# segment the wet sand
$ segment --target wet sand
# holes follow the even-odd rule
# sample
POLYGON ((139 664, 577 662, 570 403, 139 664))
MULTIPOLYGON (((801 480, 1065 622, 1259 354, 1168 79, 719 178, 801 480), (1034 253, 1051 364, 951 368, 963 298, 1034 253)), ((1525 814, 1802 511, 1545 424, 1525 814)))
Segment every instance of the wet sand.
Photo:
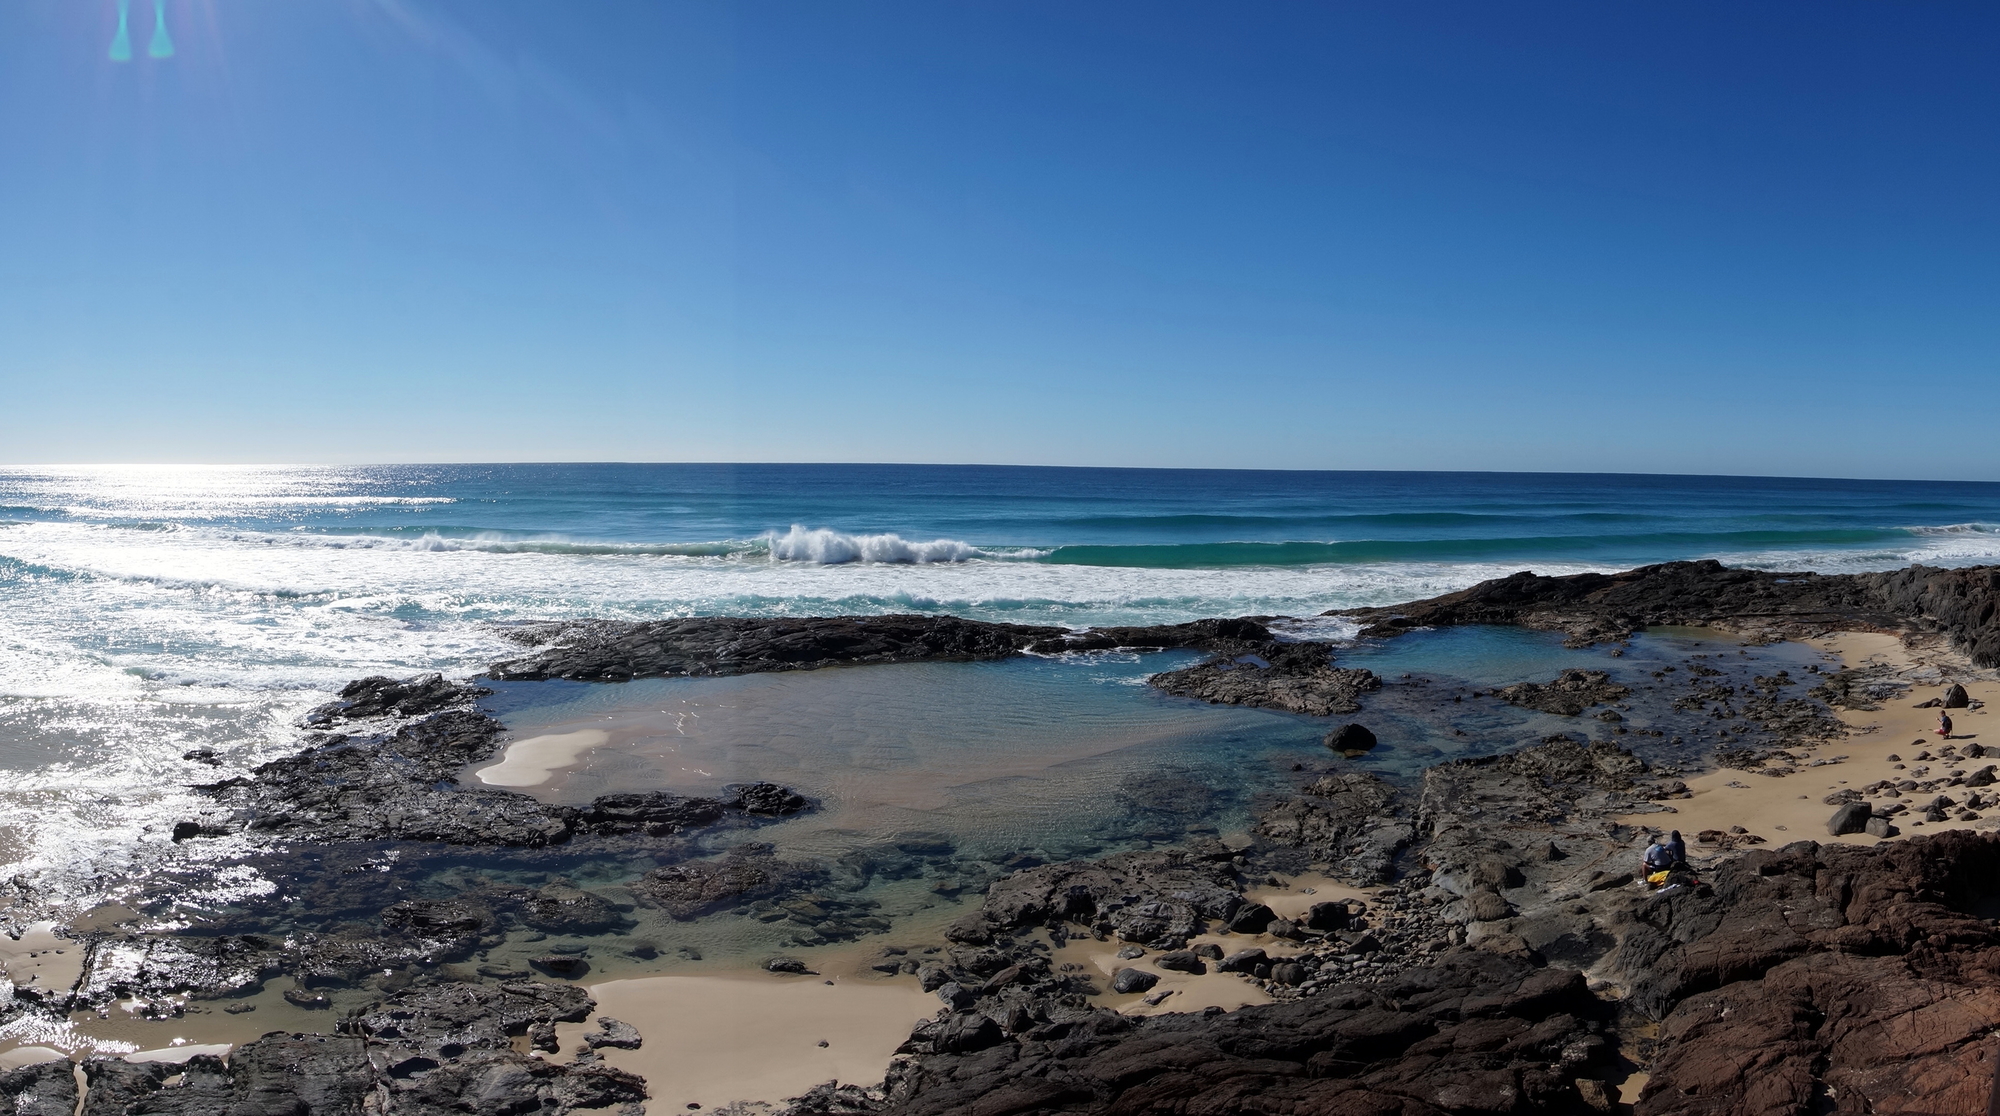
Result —
MULTIPOLYGON (((599 1003, 592 1022, 561 1027, 562 1061, 572 1057, 599 1014, 630 1022, 646 1039, 640 1051, 603 1050, 609 1063, 646 1075, 661 1111, 747 1102, 776 1102, 830 1080, 873 1086, 914 1024, 935 1014, 942 1005, 910 976, 885 976, 868 970, 887 941, 936 943, 941 924, 960 910, 954 904, 898 923, 892 937, 794 952, 824 975, 781 977, 727 962, 701 974, 613 974, 589 986, 599 1003)), ((1797 769, 1782 777, 1728 768, 1687 780, 1694 797, 1672 803, 1675 812, 1622 818, 1641 828, 1680 828, 1698 862, 1726 850, 1698 843, 1699 832, 1741 826, 1773 846, 1798 839, 1873 845, 1868 835, 1828 836, 1826 794, 1892 777, 1918 777, 1916 753, 1942 747, 1932 731, 1937 710, 1910 708, 1958 680, 1978 702, 2000 702, 2000 682, 1934 650, 1906 648, 1892 636, 1842 634, 1806 642, 1847 666, 1876 661, 1912 674, 1920 683, 1878 711, 1842 713, 1855 734, 1813 749, 1794 749, 1797 769)), ((0 1035, 0 1065, 96 1053, 180 1060, 193 1053, 217 1053, 273 1030, 331 1031, 332 1014, 299 1009, 282 1000, 283 980, 251 997, 256 1013, 225 1014, 226 1001, 195 1002, 182 1019, 145 1020, 129 1008, 76 1019, 51 1031, 0 1035)), ((1116 957, 1122 942, 1072 938, 1052 954, 1056 966, 1075 965, 1108 988, 1109 976, 1127 965, 1157 974, 1159 1002, 1105 991, 1095 1002, 1136 1016, 1235 1008, 1271 1001, 1270 995, 1235 973, 1194 975, 1157 969, 1154 950, 1135 960, 1116 957)), ((479 777, 488 784, 554 791, 598 748, 624 745, 603 729, 577 728, 519 740, 479 777)), ((0 965, 15 983, 64 989, 75 981, 81 952, 43 924, 16 942, 0 941, 0 965)), ((1248 892, 1284 917, 1296 917, 1314 902, 1354 898, 1375 906, 1373 894, 1314 875, 1248 892)), ((990 755, 976 772, 935 768, 918 777, 941 788, 960 778, 1047 767, 1102 747, 1068 742, 1033 759, 990 755)), ((1955 710, 1954 744, 2000 746, 1983 710, 1955 710)), ((1254 946, 1282 956, 1297 946, 1265 935, 1204 935, 1226 954, 1254 946)), ((2000 828, 2000 809, 1978 820, 1920 824, 1920 813, 1895 819, 1906 835, 1946 828, 2000 828)), ((1933 760, 1929 778, 1984 765, 1980 760, 1947 767, 1933 760)), ((1916 794, 1902 800, 1919 807, 1930 795, 1916 794)), ((1944 792, 1963 802, 1963 787, 1944 792)))
MULTIPOLYGON (((907 1039, 913 1026, 941 1008, 936 996, 923 992, 913 978, 868 980, 747 973, 738 975, 649 977, 589 985, 599 1014, 636 1026, 645 1040, 639 1050, 604 1048, 600 1052, 610 1065, 644 1075, 649 1085, 649 1106, 658 1112, 713 1108, 733 1102, 777 1102, 829 1081, 877 1087, 896 1049, 907 1039)), ((597 1025, 591 1023, 559 1025, 560 1060, 568 1059, 597 1025)))
POLYGON ((477 770, 477 777, 487 785, 510 787, 531 787, 547 782, 556 771, 575 766, 592 750, 607 744, 611 738, 608 732, 598 729, 584 729, 556 734, 539 735, 510 744, 503 755, 503 762, 477 770))
MULTIPOLYGON (((1669 803, 1672 813, 1626 815, 1617 820, 1650 831, 1680 830, 1696 865, 1730 849, 1698 841, 1698 833, 1743 828, 1736 850, 1759 846, 1746 837, 1761 837, 1765 848, 1800 840, 1871 846, 1885 839, 1864 834, 1830 835, 1826 825, 1838 807, 1825 803, 1826 796, 1846 788, 1858 789, 1885 779, 1933 779, 1999 762, 2000 755, 1950 762, 1917 760, 1918 753, 1936 754, 1947 742, 1962 750, 1972 743, 2000 749, 2000 724, 1989 714, 2000 697, 2000 685, 1991 672, 1969 667, 1952 654, 1928 647, 1907 647, 1895 636, 1859 633, 1838 633, 1802 642, 1821 650, 1847 668, 1880 663, 1913 675, 1909 692, 1882 701, 1879 711, 1842 711, 1839 718, 1854 730, 1848 737, 1815 747, 1790 749, 1798 764, 1787 775, 1768 774, 1779 765, 1750 770, 1725 768, 1685 780, 1694 797, 1669 803), (1964 685, 1973 701, 1987 703, 1988 708, 1951 710, 1955 730, 1948 742, 1935 735, 1937 708, 1913 708, 1917 703, 1941 696, 1952 681, 1964 685)), ((1947 829, 2000 829, 2000 810, 1981 810, 1977 820, 1923 823, 1921 808, 1940 792, 1962 804, 1970 790, 1990 798, 2000 787, 1970 788, 1960 786, 1929 793, 1905 793, 1900 800, 1911 809, 1892 820, 1904 837, 1947 829)))

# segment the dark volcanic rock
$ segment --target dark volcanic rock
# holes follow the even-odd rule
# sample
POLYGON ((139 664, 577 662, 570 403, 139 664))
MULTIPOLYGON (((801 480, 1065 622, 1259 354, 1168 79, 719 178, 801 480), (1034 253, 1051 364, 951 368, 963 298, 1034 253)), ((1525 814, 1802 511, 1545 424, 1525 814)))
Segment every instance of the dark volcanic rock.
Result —
POLYGON ((810 803, 803 795, 776 784, 760 782, 730 788, 732 796, 728 803, 749 814, 761 816, 786 816, 806 809, 810 803))
POLYGON ((1227 863, 1200 859, 1172 850, 1125 853, 1094 862, 1070 862, 1028 869, 994 882, 978 910, 959 919, 946 932, 951 941, 981 946, 1017 930, 1040 926, 1059 928, 1074 924, 1144 945, 1182 946, 1211 920, 1227 922, 1243 904, 1227 863))
POLYGON ((1649 624, 1708 625, 1763 635, 1815 634, 1829 630, 1942 633, 1981 666, 2000 666, 2000 567, 1981 567, 1946 570, 1917 566, 1881 573, 1829 575, 1740 570, 1705 560, 1648 566, 1620 573, 1541 577, 1527 571, 1428 600, 1382 608, 1343 610, 1336 613, 1369 622, 1363 634, 1383 636, 1419 627, 1488 623, 1564 631, 1576 644, 1623 637, 1649 624))
POLYGON ((1273 643, 1271 632, 1253 619, 1206 619, 1185 624, 1069 630, 1064 628, 993 623, 947 616, 890 615, 804 618, 699 617, 653 622, 580 621, 536 626, 522 631, 523 639, 551 644, 526 656, 493 665, 489 673, 500 680, 561 678, 616 682, 636 677, 725 675, 819 668, 843 664, 992 660, 1030 651, 1043 654, 1124 648, 1151 649, 1193 648, 1235 655, 1273 643))
POLYGON ((582 810, 578 820, 579 824, 601 834, 616 834, 642 832, 652 836, 665 836, 712 824, 721 819, 725 811, 725 804, 715 799, 683 796, 663 791, 612 794, 601 796, 582 810))
POLYGON ((1421 852, 1434 892, 1452 901, 1445 909, 1467 926, 1467 942, 1486 948, 1581 968, 1595 964, 1617 945, 1624 904, 1637 899, 1620 890, 1630 885, 1643 843, 1605 820, 1614 815, 1660 811, 1653 799, 1683 792, 1680 783, 1655 777, 1640 758, 1612 745, 1555 736, 1538 745, 1506 755, 1446 763, 1425 771, 1419 806, 1420 824, 1429 837, 1421 852))
POLYGON ((1388 879, 1396 854, 1416 837, 1408 802, 1393 786, 1373 775, 1349 772, 1324 776, 1305 786, 1299 796, 1276 803, 1264 811, 1256 826, 1257 835, 1273 843, 1304 849, 1314 860, 1334 863, 1338 875, 1364 885, 1388 879))
POLYGON ((1557 715, 1576 716, 1591 706, 1611 702, 1628 696, 1630 691, 1627 687, 1611 682, 1606 671, 1564 669, 1557 679, 1545 684, 1526 682, 1505 687, 1496 691, 1497 696, 1511 704, 1557 715))
POLYGON ((1662 1016, 1658 1056, 1635 1110, 1642 1116, 1727 1116, 1808 1111, 1823 1098, 1838 1098, 1838 1112, 1981 1112, 1992 1084, 2000 1042, 1990 1031, 2000 1014, 2000 928, 1983 916, 2000 896, 2000 837, 1951 832, 1866 848, 1801 843, 1747 854, 1712 872, 1713 895, 1690 892, 1664 897, 1641 913, 1647 933, 1628 937, 1626 969, 1638 975, 1631 1002, 1662 1016))
POLYGON ((1105 627, 1064 634, 1059 640, 1040 642, 1029 648, 1038 653, 1124 649, 1177 649, 1188 648, 1235 654, 1253 651, 1275 641, 1272 632, 1255 619, 1235 619, 1206 619, 1180 624, 1137 627, 1105 627))
POLYGON ((383 909, 382 920, 390 929, 411 931, 439 938, 453 938, 480 933, 492 922, 491 913, 467 900, 407 900, 398 902, 383 909))
POLYGON ((79 1098, 79 1092, 74 1079, 72 1062, 64 1059, 7 1070, 0 1074, 0 1097, 8 1098, 12 1105, 11 1111, 19 1116, 74 1116, 79 1098))
POLYGON ((255 768, 250 777, 202 787, 227 811, 233 828, 319 840, 395 840, 536 847, 566 841, 573 831, 573 810, 546 806, 523 794, 459 788, 455 776, 465 765, 490 757, 502 728, 498 721, 471 710, 446 710, 406 724, 389 733, 370 737, 320 734, 305 751, 255 768))
POLYGON ((1128 967, 1120 969, 1114 973, 1111 982, 1111 987, 1114 992, 1125 994, 1138 993, 1148 991, 1158 983, 1159 977, 1155 974, 1138 969, 1128 967))
MULTIPOLYGON (((181 1068, 164 1063, 131 1063, 118 1058, 92 1058, 82 1064, 88 1091, 80 1116, 123 1116, 149 1094, 157 1090, 165 1079, 181 1068)), ((0 1093, 5 1091, 5 1085, 0 1083, 0 1093)))
POLYGON ((577 888, 563 881, 557 881, 536 890, 519 894, 516 901, 522 922, 533 929, 569 935, 585 935, 605 933, 626 925, 628 920, 609 901, 594 893, 577 888))
MULTIPOLYGON (((693 798, 662 792, 607 795, 582 808, 544 804, 525 794, 460 786, 458 772, 495 754, 504 725, 471 708, 446 708, 373 735, 311 734, 305 751, 259 766, 248 776, 196 788, 215 800, 208 817, 175 825, 176 841, 248 831, 318 841, 413 841, 459 845, 539 848, 564 843, 577 834, 667 836, 731 820, 781 816, 809 808, 810 802, 790 789, 763 783, 731 788, 728 799, 693 798)), ((419 695, 404 701, 426 707, 440 693, 435 676, 394 685, 419 695)), ((356 708, 375 708, 377 687, 357 696, 356 708)), ((458 700, 483 691, 445 685, 458 700)))
POLYGON ((1374 733, 1358 723, 1348 723, 1328 732, 1322 743, 1331 750, 1347 756, 1357 756, 1377 747, 1378 741, 1374 733))
MULTIPOLYGON (((219 1058, 197 1055, 186 1062, 180 1083, 152 1090, 125 1111, 166 1116, 210 1116, 215 1113, 297 1113, 360 1114, 376 1092, 377 1074, 369 1059, 366 1042, 356 1036, 272 1033, 232 1051, 227 1066, 219 1058)), ((128 1088, 137 1083, 128 1078, 117 1083, 128 1088)))
POLYGON ((1844 804, 1835 812, 1829 821, 1827 827, 1829 834, 1834 836, 1863 832, 1872 815, 1870 806, 1864 802, 1855 801, 1844 804))
POLYGON ((1039 1037, 1036 1032, 967 1054, 934 1054, 908 1066, 892 1083, 886 1111, 902 1116, 978 1113, 987 1116, 1070 1113, 1289 1113, 1298 1116, 1416 1116, 1443 1113, 1565 1113, 1577 1111, 1577 1079, 1596 1071, 1586 1055, 1599 1007, 1574 971, 1542 970, 1492 955, 1460 953, 1375 988, 1339 987, 1303 1001, 1246 1008, 1222 1015, 1170 1014, 1138 1019, 1097 1011, 1039 1037))
POLYGON ((619 681, 638 677, 723 675, 818 668, 840 664, 991 660, 1013 656, 1040 642, 1059 641, 1069 634, 1066 629, 989 623, 946 616, 899 615, 874 617, 764 618, 699 617, 650 622, 581 621, 556 626, 540 634, 552 636, 555 644, 514 660, 494 664, 489 673, 499 680, 561 678, 591 681, 619 681))
POLYGON ((403 680, 374 676, 349 682, 340 692, 338 700, 316 708, 304 718, 308 725, 325 726, 344 720, 356 720, 379 716, 414 718, 457 706, 469 706, 474 699, 492 692, 484 688, 446 681, 440 673, 403 680))
POLYGON ((777 859, 768 846, 752 845, 735 848, 719 861, 695 861, 654 869, 630 886, 635 896, 678 920, 688 920, 721 908, 798 887, 809 878, 809 870, 777 859))
POLYGON ((1212 703, 1272 708, 1313 716, 1353 713, 1359 709, 1359 696, 1380 689, 1380 679, 1369 670, 1335 667, 1330 648, 1320 643, 1272 643, 1260 647, 1256 653, 1225 654, 1197 665, 1152 676, 1148 682, 1165 692, 1212 703))

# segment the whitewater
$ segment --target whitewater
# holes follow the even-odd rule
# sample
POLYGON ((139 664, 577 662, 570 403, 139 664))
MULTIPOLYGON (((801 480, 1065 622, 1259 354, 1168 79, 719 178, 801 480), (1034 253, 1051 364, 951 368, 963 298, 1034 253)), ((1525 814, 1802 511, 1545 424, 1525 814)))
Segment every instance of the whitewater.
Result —
MULTIPOLYGON (((1552 575, 1703 556, 1752 567, 1841 571, 2000 562, 2000 485, 1494 474, 1283 473, 911 466, 510 466, 0 468, 0 797, 15 823, 0 831, 0 876, 91 873, 164 833, 147 830, 187 785, 240 771, 296 747, 298 717, 353 677, 472 672, 515 650, 509 627, 546 619, 922 612, 1077 627, 1240 615, 1295 616, 1430 596, 1528 568, 1552 575)), ((1340 625, 1297 628, 1311 638, 1339 637, 1340 625)))

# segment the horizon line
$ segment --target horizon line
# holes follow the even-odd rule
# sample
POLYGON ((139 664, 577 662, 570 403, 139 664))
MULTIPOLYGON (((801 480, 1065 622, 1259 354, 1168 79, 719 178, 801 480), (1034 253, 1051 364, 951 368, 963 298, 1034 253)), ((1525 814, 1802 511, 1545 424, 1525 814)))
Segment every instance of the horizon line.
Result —
POLYGON ((0 471, 146 469, 369 469, 435 467, 484 468, 522 466, 758 468, 907 468, 1059 470, 1086 472, 1270 473, 1457 476, 1635 477, 1784 481, 1834 481, 1850 483, 1908 483, 2000 485, 2000 480, 1928 477, 1858 477, 1799 474, 1764 474, 1533 469, 1384 469, 1224 466, 1169 466, 1085 465, 991 462, 841 461, 725 461, 569 460, 439 461, 311 462, 51 462, 0 464, 0 471))

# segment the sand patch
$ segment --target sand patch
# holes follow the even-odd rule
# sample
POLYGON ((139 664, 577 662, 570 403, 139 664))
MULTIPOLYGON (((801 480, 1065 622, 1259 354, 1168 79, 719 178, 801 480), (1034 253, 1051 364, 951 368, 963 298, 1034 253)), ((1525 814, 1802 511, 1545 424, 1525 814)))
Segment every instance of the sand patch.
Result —
POLYGON ((1305 873, 1297 876, 1287 885, 1280 887, 1263 887, 1246 890, 1247 901, 1266 904, 1281 918, 1296 921, 1304 917, 1309 908, 1318 903, 1357 900, 1373 908, 1375 896, 1364 890, 1355 888, 1318 873, 1305 873))
POLYGON ((82 944, 56 935, 54 922, 39 922, 25 929, 18 940, 0 938, 0 969, 4 969, 6 978, 17 986, 34 988, 44 993, 69 992, 81 976, 84 951, 82 944))
MULTIPOLYGON (((1838 808, 1824 798, 1844 789, 1858 790, 1884 779, 1937 779, 1953 771, 1972 772, 1999 758, 1917 761, 1918 753, 1938 753, 1947 742, 1962 752, 1970 743, 2000 749, 2000 724, 1989 712, 2000 699, 2000 685, 1986 672, 1951 663, 1925 649, 1905 647, 1898 637, 1867 633, 1840 633, 1803 642, 1836 656, 1849 668, 1875 663, 1923 676, 1934 667, 1944 682, 1914 685, 1905 695, 1885 699, 1878 711, 1839 711, 1839 718, 1854 730, 1848 737, 1809 748, 1791 748, 1801 768, 1782 777, 1730 767, 1686 779, 1693 797, 1668 803, 1671 813, 1625 815, 1617 820, 1651 832, 1679 829, 1696 864, 1724 850, 1698 841, 1699 833, 1741 827, 1773 848, 1798 840, 1873 846, 1883 839, 1864 834, 1830 835, 1826 825, 1838 808), (1912 708, 1915 704, 1940 695, 1952 680, 1965 686, 1972 700, 1985 702, 1989 708, 1950 710, 1955 724, 1950 742, 1936 736, 1936 708, 1912 708)), ((1923 823, 1922 807, 1940 793, 1962 804, 1970 791, 1991 798, 2000 787, 1971 788, 1960 786, 1929 792, 1905 792, 1900 800, 1910 809, 1891 820, 1905 836, 1955 829, 2000 828, 2000 810, 1984 809, 1979 819, 1923 823)), ((1867 801, 1886 801, 1878 794, 1867 801)))
POLYGON ((35 1046, 18 1046, 0 1053, 0 1069, 9 1069, 67 1058, 66 1052, 47 1046, 33 1045, 35 1046))
MULTIPOLYGON (((605 1048, 600 1052, 611 1065, 646 1076, 652 1111, 685 1111, 697 1104, 707 1110, 737 1101, 777 1102, 832 1080, 871 1087, 879 1085, 897 1047, 907 1040, 913 1025, 934 1015, 943 1005, 909 978, 876 982, 828 981, 821 977, 757 976, 663 976, 612 981, 588 987, 598 1003, 596 1014, 613 1017, 637 1027, 645 1040, 639 1050, 605 1048)), ((595 1015, 590 1023, 559 1026, 558 1033, 565 1057, 581 1045, 583 1035, 596 1029, 595 1015)))
MULTIPOLYGON (((1273 1002, 1271 996, 1239 974, 1216 972, 1210 960, 1208 972, 1200 975, 1158 968, 1154 963, 1161 951, 1148 950, 1145 956, 1123 960, 1116 955, 1126 942, 1099 942, 1089 938, 1072 938, 1053 951, 1052 962, 1058 969, 1065 964, 1082 965, 1085 971, 1097 977, 1106 990, 1095 998, 1098 1004, 1132 1016, 1198 1012, 1214 1006, 1228 1012, 1246 1006, 1273 1002), (1147 993, 1120 994, 1109 990, 1109 980, 1120 968, 1135 968, 1160 978, 1147 993), (1154 1005, 1146 1003, 1147 997, 1169 992, 1154 1005)), ((1227 954, 1253 947, 1269 948, 1276 940, 1265 936, 1238 935, 1222 936, 1209 934, 1190 940, 1190 947, 1213 942, 1227 954)))
POLYGON ((233 1048, 233 1044, 223 1043, 208 1044, 193 1044, 138 1051, 124 1056, 125 1061, 135 1063, 155 1062, 181 1064, 198 1055, 206 1055, 220 1057, 227 1055, 233 1048))
POLYGON ((603 730, 585 729, 565 733, 536 736, 509 744, 502 762, 476 771, 478 778, 488 785, 514 787, 535 786, 546 782, 555 771, 573 766, 587 753, 609 742, 609 734, 603 730))

